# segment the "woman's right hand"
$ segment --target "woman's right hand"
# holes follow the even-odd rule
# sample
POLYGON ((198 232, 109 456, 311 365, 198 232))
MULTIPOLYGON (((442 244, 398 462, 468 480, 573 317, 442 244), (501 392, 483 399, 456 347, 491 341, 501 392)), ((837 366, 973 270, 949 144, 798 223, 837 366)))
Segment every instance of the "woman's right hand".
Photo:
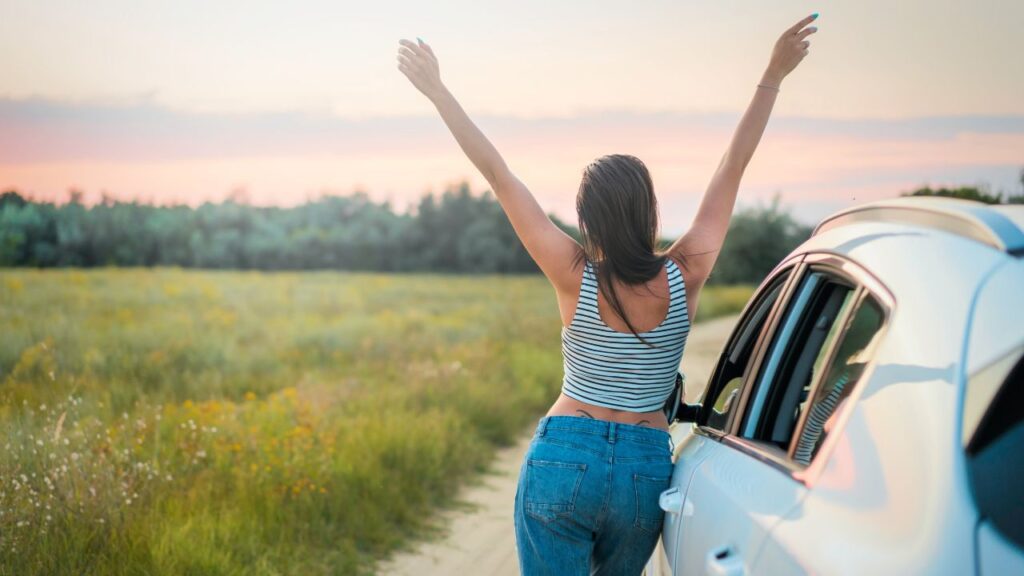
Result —
POLYGON ((766 78, 779 82, 793 70, 808 53, 809 41, 804 38, 818 30, 814 26, 803 28, 818 17, 816 13, 806 17, 787 29, 777 41, 774 47, 770 62, 765 74, 766 78))

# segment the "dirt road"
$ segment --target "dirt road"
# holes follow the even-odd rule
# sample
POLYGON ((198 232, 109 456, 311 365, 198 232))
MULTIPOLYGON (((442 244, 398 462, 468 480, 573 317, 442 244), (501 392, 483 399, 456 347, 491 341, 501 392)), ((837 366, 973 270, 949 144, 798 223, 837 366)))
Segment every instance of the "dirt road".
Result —
MULTIPOLYGON (((534 421, 518 443, 497 453, 493 470, 480 484, 466 488, 460 499, 471 507, 471 511, 451 510, 441 514, 440 524, 446 527, 444 538, 433 541, 421 543, 411 552, 400 554, 379 566, 378 573, 382 575, 417 576, 440 576, 482 574, 501 576, 515 576, 519 574, 515 545, 512 510, 519 468, 536 425, 534 421)), ((737 320, 736 315, 700 323, 694 327, 687 341, 681 365, 687 379, 687 398, 697 399, 705 386, 726 338, 737 320)))

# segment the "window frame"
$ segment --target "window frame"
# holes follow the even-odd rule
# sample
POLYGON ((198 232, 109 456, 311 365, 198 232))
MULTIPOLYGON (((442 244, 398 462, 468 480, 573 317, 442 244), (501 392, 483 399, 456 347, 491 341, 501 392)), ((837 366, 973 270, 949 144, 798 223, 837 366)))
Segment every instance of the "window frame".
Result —
MULTIPOLYGON (((781 305, 787 302, 793 287, 793 279, 802 275, 803 254, 788 259, 777 265, 762 282, 748 301, 740 315, 740 319, 722 350, 714 369, 709 384, 705 389, 701 399, 701 410, 694 427, 695 431, 712 438, 719 439, 732 433, 738 409, 742 408, 742 404, 737 404, 736 408, 731 411, 726 424, 721 430, 707 425, 708 415, 724 383, 718 382, 726 360, 735 348, 739 331, 744 330, 756 308, 775 283, 780 275, 789 274, 782 284, 780 292, 770 308, 761 330, 754 337, 753 346, 742 376, 743 383, 740 394, 746 389, 751 370, 760 362, 759 351, 765 332, 773 327, 781 305)), ((741 398, 737 397, 735 401, 739 402, 741 398)))
MULTIPOLYGON (((882 312, 883 316, 881 323, 869 342, 876 337, 884 338, 887 327, 888 311, 864 286, 857 286, 854 298, 854 303, 846 312, 840 332, 830 344, 824 363, 824 368, 812 382, 808 397, 809 402, 813 403, 823 382, 830 372, 836 360, 835 356, 844 342, 855 316, 869 297, 877 303, 882 312)), ((793 439, 798 438, 803 432, 811 408, 814 404, 808 404, 807 409, 802 411, 793 431, 793 439)), ((852 383, 852 388, 847 398, 852 399, 859 386, 868 374, 868 368, 874 366, 874 357, 865 366, 864 372, 852 383)), ((791 441, 787 457, 795 462, 795 453, 799 442, 791 441)), ((846 412, 851 402, 847 402, 848 405, 836 410, 835 415, 837 422, 835 430, 839 430, 838 422, 842 416, 841 412, 846 412)), ((825 441, 811 459, 811 463, 818 459, 818 455, 824 449, 825 441)), ((808 468, 811 464, 804 465, 798 463, 797 466, 804 469, 808 468)), ((832 432, 824 439, 827 441, 832 432)))
MULTIPOLYGON (((750 386, 750 394, 755 396, 744 405, 743 417, 734 432, 739 436, 756 443, 763 442, 752 437, 763 424, 765 411, 773 409, 768 396, 779 393, 772 389, 774 382, 765 386, 762 393, 761 381, 765 379, 774 379, 786 360, 779 356, 777 364, 773 365, 775 349, 771 345, 774 341, 774 337, 765 343, 765 359, 750 386), (769 367, 774 371, 770 375, 765 372, 769 367), (757 413, 750 412, 757 408, 757 413)), ((819 384, 830 366, 838 344, 846 333, 850 319, 860 303, 863 292, 862 286, 854 280, 835 273, 831 268, 811 263, 805 270, 805 279, 809 279, 812 274, 825 274, 823 282, 847 287, 849 296, 853 304, 836 316, 830 329, 838 324, 839 330, 834 339, 817 350, 814 357, 824 353, 823 365, 826 369, 816 374, 811 373, 810 386, 807 397, 813 399, 819 384)), ((794 445, 792 440, 801 429, 807 410, 803 410, 793 426, 789 445, 785 452, 791 459, 794 445)), ((815 302, 808 299, 799 314, 806 314, 806 308, 815 302)), ((794 291, 794 299, 799 295, 794 291)), ((790 337, 796 337, 795 331, 790 337)), ((815 287, 810 290, 816 290, 821 288, 815 287)), ((787 315, 787 320, 793 317, 787 315)), ((801 328, 797 326, 794 330, 801 328)))
MULTIPOLYGON (((823 371, 814 378, 808 393, 813 400, 822 381, 832 363, 839 344, 843 341, 853 317, 868 296, 882 309, 883 318, 878 333, 884 338, 889 329, 897 302, 889 289, 872 273, 844 255, 827 250, 808 253, 798 258, 758 337, 743 375, 743 387, 737 399, 740 403, 730 415, 727 431, 723 432, 700 425, 695 426, 694 432, 721 442, 771 466, 795 481, 810 487, 815 482, 824 462, 830 457, 835 443, 859 398, 865 382, 870 380, 877 362, 877 356, 870 359, 849 394, 848 400, 836 413, 834 432, 827 437, 809 465, 800 464, 792 458, 797 443, 791 441, 786 451, 771 443, 743 437, 739 433, 756 381, 761 378, 761 371, 771 344, 798 288, 809 272, 823 270, 853 286, 855 303, 836 322, 843 322, 841 331, 829 345, 823 371)), ((801 433, 809 410, 804 410, 794 427, 793 438, 801 433)), ((786 266, 781 265, 762 284, 762 288, 767 286, 786 266)), ((714 376, 718 376, 719 368, 716 364, 714 376)))

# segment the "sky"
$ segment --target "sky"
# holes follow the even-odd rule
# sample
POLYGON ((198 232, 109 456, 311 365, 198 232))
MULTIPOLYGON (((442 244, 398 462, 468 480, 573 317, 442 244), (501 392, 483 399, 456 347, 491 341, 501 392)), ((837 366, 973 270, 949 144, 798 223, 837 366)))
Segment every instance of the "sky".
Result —
POLYGON ((218 201, 240 190, 255 204, 292 205, 323 194, 347 194, 359 189, 401 211, 424 195, 466 179, 477 192, 488 186, 456 144, 431 105, 396 68, 398 39, 421 36, 439 57, 442 79, 548 212, 575 223, 574 199, 583 167, 600 155, 623 152, 641 157, 652 172, 665 233, 686 229, 783 30, 810 12, 820 13, 808 56, 783 83, 769 124, 741 184, 738 205, 764 204, 777 194, 799 219, 812 224, 837 209, 927 186, 982 185, 995 192, 1020 193, 1024 154, 1024 63, 1018 32, 1024 28, 1024 4, 1018 0, 966 2, 931 0, 832 2, 733 0, 607 2, 602 0, 437 1, 199 2, 3 0, 0 18, 0 189, 16 189, 37 198, 62 201, 73 187, 94 201, 104 195, 159 203, 218 201))

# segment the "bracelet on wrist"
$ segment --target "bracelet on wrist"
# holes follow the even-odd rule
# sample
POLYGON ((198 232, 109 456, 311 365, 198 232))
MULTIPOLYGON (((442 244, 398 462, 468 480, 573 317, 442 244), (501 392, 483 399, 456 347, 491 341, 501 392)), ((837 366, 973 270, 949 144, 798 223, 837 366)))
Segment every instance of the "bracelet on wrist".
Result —
POLYGON ((759 83, 757 86, 761 88, 766 88, 774 90, 777 92, 780 92, 780 88, 776 86, 772 86, 759 83))

